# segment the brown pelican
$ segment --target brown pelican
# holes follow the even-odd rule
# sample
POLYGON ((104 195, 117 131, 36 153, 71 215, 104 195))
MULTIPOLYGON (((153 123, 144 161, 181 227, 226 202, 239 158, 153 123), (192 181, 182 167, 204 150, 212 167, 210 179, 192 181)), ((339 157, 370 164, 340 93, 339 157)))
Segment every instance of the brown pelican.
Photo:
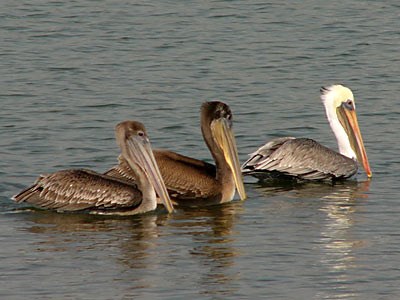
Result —
POLYGON ((59 211, 88 211, 92 213, 107 214, 130 215, 142 213, 155 210, 157 206, 156 192, 169 213, 173 212, 172 204, 151 150, 150 143, 143 124, 133 121, 125 121, 117 125, 115 129, 117 143, 121 149, 121 155, 127 163, 130 169, 138 179, 135 184, 125 182, 115 178, 84 169, 63 170, 48 175, 40 176, 34 184, 13 197, 16 202, 27 202, 43 208, 52 209, 59 211))
POLYGON ((294 178, 302 180, 335 180, 348 178, 352 176, 357 172, 358 168, 357 160, 362 163, 368 177, 372 177, 372 174, 358 124, 355 107, 355 103, 352 91, 348 88, 341 85, 334 85, 327 87, 322 87, 320 91, 322 101, 325 107, 326 114, 332 130, 336 136, 340 154, 334 151, 321 145, 312 139, 287 137, 279 138, 272 140, 249 155, 251 157, 242 165, 242 171, 244 175, 251 175, 261 179, 281 177, 286 178, 294 178))
MULTIPOLYGON (((235 192, 235 185, 242 200, 246 198, 234 136, 232 130, 232 112, 227 104, 216 101, 203 103, 201 110, 201 128, 204 139, 214 159, 216 166, 203 161, 184 156, 167 150, 154 150, 153 152, 161 173, 170 195, 175 204, 179 205, 194 206, 209 205, 227 202, 233 199, 235 192)), ((136 181, 136 177, 128 167, 124 157, 120 156, 118 165, 109 170, 104 174, 131 181, 136 181)))

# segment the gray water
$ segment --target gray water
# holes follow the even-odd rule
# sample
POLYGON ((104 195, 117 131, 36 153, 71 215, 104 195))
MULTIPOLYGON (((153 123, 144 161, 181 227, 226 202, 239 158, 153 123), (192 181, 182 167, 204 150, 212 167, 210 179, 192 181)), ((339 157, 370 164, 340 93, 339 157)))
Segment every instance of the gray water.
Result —
POLYGON ((400 38, 398 1, 173 1, 131 3, 127 1, 1 1, 0 8, 0 289, 0 299, 268 299, 397 299, 400 294, 400 232, 399 165, 400 69, 399 60, 400 38), (199 127, 199 107, 203 101, 217 99, 229 104, 234 113, 234 127, 241 162, 251 152, 271 138, 278 136, 310 137, 336 150, 336 143, 328 125, 319 98, 319 86, 340 83, 352 88, 356 98, 359 121, 373 172, 371 181, 362 173, 354 180, 335 185, 318 183, 299 185, 263 184, 246 177, 247 201, 200 209, 180 209, 169 215, 159 212, 127 218, 99 217, 82 214, 60 214, 29 209, 12 201, 10 197, 33 182, 38 175, 62 169, 83 167, 102 172, 115 164, 118 153, 113 130, 115 124, 126 119, 138 120, 146 125, 153 147, 170 149, 186 155, 211 161, 211 157, 202 139, 199 127))

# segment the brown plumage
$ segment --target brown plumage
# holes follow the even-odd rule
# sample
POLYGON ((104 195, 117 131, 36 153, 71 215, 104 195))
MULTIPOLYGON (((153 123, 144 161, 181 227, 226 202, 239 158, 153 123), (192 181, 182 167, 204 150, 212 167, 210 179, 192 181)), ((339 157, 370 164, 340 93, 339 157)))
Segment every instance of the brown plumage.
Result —
POLYGON ((91 209, 92 211, 119 210, 117 211, 129 210, 133 210, 139 206, 142 200, 142 194, 135 185, 120 181, 115 178, 84 169, 73 169, 69 170, 63 170, 47 175, 41 175, 34 184, 14 197, 17 202, 27 202, 43 208, 61 211, 74 211, 91 209))
MULTIPOLYGON (((165 150, 154 150, 153 152, 163 178, 174 204, 194 206, 209 205, 231 201, 235 193, 235 185, 238 190, 242 200, 246 197, 242 180, 235 142, 231 127, 232 127, 232 114, 229 106, 221 102, 214 101, 203 103, 201 111, 201 127, 204 139, 214 159, 216 166, 202 161, 165 150)), ((127 166, 124 158, 120 157, 119 164, 106 172, 106 175, 113 176, 131 182, 135 182, 135 177, 127 166)))
POLYGON ((61 211, 88 211, 95 213, 129 215, 155 210, 157 203, 155 189, 168 210, 172 212, 172 206, 153 156, 148 138, 143 124, 133 121, 126 121, 116 125, 116 138, 122 152, 121 156, 127 163, 126 167, 139 179, 136 183, 129 183, 116 178, 84 169, 63 170, 50 174, 40 176, 34 184, 13 197, 16 202, 26 202, 43 208, 61 211))
MULTIPOLYGON (((167 188, 172 199, 177 199, 197 200, 208 197, 213 194, 220 194, 220 186, 215 179, 216 171, 215 166, 203 161, 184 156, 170 151, 165 150, 155 149, 153 153, 165 182, 168 182, 167 188), (178 174, 185 174, 184 176, 178 174)), ((105 174, 111 176, 134 183, 136 180, 129 167, 126 161, 120 156, 118 165, 107 171, 105 174)))

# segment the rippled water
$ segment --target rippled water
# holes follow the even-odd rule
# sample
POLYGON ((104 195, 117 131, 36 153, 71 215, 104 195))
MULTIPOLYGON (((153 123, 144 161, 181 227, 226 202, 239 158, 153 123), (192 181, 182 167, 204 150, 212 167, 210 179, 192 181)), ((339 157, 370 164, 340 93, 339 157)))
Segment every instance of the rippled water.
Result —
POLYGON ((0 104, 0 240, 0 297, 6 299, 205 299, 246 298, 297 299, 395 299, 400 294, 399 185, 399 128, 400 106, 398 97, 400 33, 398 26, 400 6, 396 1, 298 2, 216 1, 196 2, 180 1, 131 3, 112 1, 37 1, 3 1, 0 5, 0 104), (135 118, 146 125, 154 147, 170 149, 194 157, 211 161, 199 131, 199 106, 205 100, 219 99, 228 103, 234 112, 235 131, 241 162, 252 151, 272 137, 289 135, 311 137, 332 148, 337 148, 319 99, 319 86, 340 82, 352 88, 356 98, 360 123, 374 175, 370 182, 362 172, 357 180, 336 185, 322 184, 286 185, 275 183, 263 185, 246 178, 247 199, 212 208, 180 210, 171 215, 154 213, 128 218, 102 217, 34 211, 15 204, 9 197, 34 181, 38 174, 66 168, 84 167, 103 172, 115 163, 118 150, 114 140, 113 126, 122 120, 135 118))

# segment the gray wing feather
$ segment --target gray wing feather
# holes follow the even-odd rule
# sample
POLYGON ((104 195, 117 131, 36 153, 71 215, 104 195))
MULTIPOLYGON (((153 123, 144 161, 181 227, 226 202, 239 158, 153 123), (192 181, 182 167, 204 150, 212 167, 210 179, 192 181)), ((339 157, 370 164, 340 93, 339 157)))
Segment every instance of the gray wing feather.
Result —
POLYGON ((353 160, 325 147, 311 139, 301 138, 297 139, 290 137, 284 138, 274 139, 251 154, 249 159, 243 164, 242 169, 243 174, 248 175, 252 175, 259 178, 267 177, 271 177, 271 175, 296 177, 301 179, 312 180, 336 179, 352 177, 357 171, 357 163, 353 160))
POLYGON ((63 211, 92 210, 121 209, 134 208, 140 205, 143 196, 136 186, 126 183, 114 178, 83 169, 76 170, 65 170, 42 176, 38 178, 35 184, 13 197, 18 202, 27 202, 45 208, 63 211))

